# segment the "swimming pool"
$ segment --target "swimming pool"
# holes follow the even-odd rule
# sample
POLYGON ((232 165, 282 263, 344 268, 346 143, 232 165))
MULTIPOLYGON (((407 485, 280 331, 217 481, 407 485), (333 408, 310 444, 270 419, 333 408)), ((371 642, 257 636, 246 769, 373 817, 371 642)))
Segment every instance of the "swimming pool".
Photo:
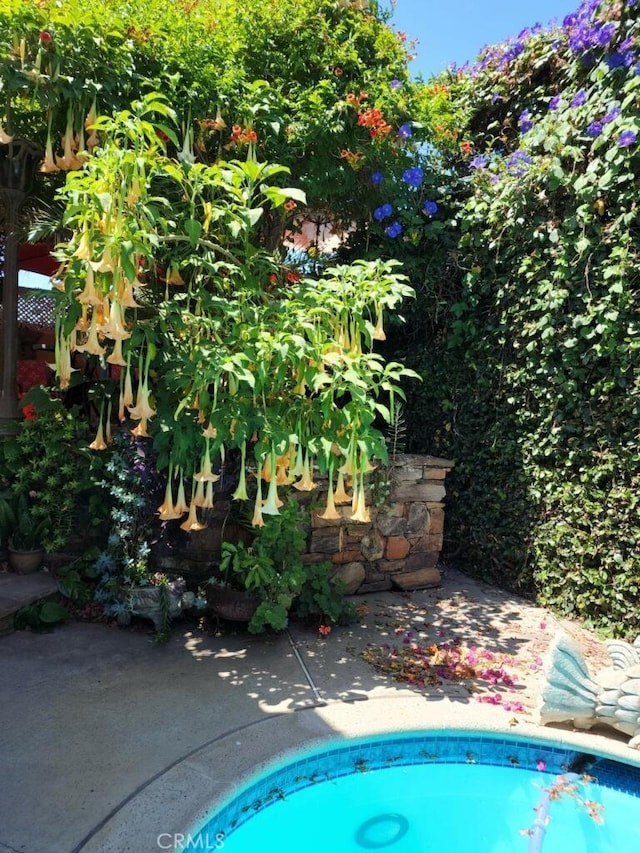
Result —
POLYGON ((368 849, 393 853, 422 853, 426 851, 454 851, 458 853, 539 853, 636 853, 640 848, 640 768, 543 740, 455 731, 434 733, 428 732, 345 741, 296 757, 262 774, 216 811, 192 835, 189 850, 223 850, 227 853, 329 853, 362 853, 368 849))

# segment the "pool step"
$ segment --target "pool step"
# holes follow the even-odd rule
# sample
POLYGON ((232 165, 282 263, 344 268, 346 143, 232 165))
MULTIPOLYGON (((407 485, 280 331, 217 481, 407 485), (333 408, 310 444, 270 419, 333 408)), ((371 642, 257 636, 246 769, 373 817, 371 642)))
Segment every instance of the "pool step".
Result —
POLYGON ((32 574, 21 575, 10 572, 0 572, 0 637, 14 632, 14 615, 20 609, 38 600, 45 599, 53 596, 57 590, 57 583, 48 573, 40 571, 32 574))

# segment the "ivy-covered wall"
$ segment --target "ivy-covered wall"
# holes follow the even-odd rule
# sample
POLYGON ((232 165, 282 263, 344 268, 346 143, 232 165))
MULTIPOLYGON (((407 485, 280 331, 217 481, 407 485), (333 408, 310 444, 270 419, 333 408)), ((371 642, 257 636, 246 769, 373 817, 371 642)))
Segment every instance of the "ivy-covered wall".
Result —
POLYGON ((638 200, 640 173, 640 65, 638 9, 635 2, 586 2, 552 34, 534 30, 488 52, 473 71, 443 77, 456 122, 463 116, 462 136, 469 144, 466 165, 452 172, 448 190, 440 199, 440 215, 447 224, 447 240, 425 228, 423 269, 415 264, 411 278, 419 293, 420 307, 396 345, 405 348, 409 366, 422 372, 425 382, 408 388, 407 420, 410 451, 439 453, 457 459, 449 481, 445 547, 467 570, 525 593, 565 614, 582 617, 606 631, 634 636, 640 628, 640 260, 638 200))

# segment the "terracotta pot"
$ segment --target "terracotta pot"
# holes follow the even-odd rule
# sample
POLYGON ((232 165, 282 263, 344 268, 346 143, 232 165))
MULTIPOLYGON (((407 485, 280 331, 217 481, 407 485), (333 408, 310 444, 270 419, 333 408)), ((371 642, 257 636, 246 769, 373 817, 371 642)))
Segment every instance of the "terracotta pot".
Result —
POLYGON ((22 574, 28 574, 37 571, 42 565, 44 559, 45 551, 43 548, 31 550, 17 550, 9 546, 8 553, 8 559, 11 569, 17 573, 22 574))
POLYGON ((260 596, 246 591, 211 584, 207 591, 207 602, 210 609, 218 616, 229 621, 247 622, 251 620, 262 600, 260 596))

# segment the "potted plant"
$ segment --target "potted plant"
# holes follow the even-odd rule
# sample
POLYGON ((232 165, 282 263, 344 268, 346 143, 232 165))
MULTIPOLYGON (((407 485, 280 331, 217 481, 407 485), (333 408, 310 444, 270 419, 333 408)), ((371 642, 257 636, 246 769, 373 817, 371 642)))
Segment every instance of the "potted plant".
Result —
POLYGON ((293 500, 276 516, 269 516, 258 530, 251 544, 226 542, 222 544, 220 563, 216 575, 211 578, 208 584, 207 599, 210 607, 216 615, 229 620, 247 622, 250 633, 259 633, 268 628, 282 630, 287 627, 290 607, 305 582, 306 573, 301 557, 305 542, 304 526, 297 503, 293 500))
POLYGON ((3 526, 8 532, 7 540, 8 548, 8 560, 11 567, 15 572, 22 574, 30 573, 38 570, 42 564, 45 552, 42 542, 42 538, 46 525, 46 521, 34 517, 28 496, 21 494, 11 500, 3 497, 1 512, 3 520, 3 526))
POLYGON ((260 589, 268 585, 268 581, 274 571, 272 563, 256 553, 243 542, 223 542, 221 550, 221 557, 218 574, 208 580, 207 602, 216 615, 230 621, 250 622, 261 602, 260 589))

